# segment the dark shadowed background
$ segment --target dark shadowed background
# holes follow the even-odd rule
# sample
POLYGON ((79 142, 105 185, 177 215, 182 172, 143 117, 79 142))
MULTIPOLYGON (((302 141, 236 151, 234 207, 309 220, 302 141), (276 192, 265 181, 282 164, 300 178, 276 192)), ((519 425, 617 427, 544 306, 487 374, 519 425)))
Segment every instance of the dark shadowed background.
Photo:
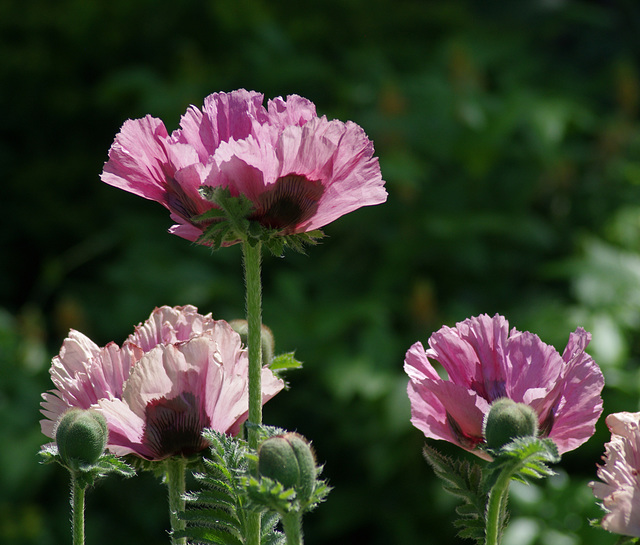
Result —
MULTIPOLYGON (((7 545, 69 543, 68 475, 62 468, 38 465, 40 393, 51 387, 47 368, 71 327, 86 333, 98 344, 121 343, 156 306, 193 304, 221 320, 242 317, 244 308, 240 253, 237 246, 214 253, 166 233, 172 220, 161 206, 110 187, 98 181, 109 147, 124 120, 149 114, 162 118, 171 132, 189 104, 201 105, 206 94, 243 87, 274 96, 296 93, 315 101, 320 115, 358 122, 375 143, 389 195, 387 204, 356 211, 327 226, 324 242, 303 255, 288 252, 283 259, 266 256, 264 263, 264 321, 274 330, 279 351, 295 350, 305 368, 289 375, 292 388, 265 406, 265 422, 297 430, 312 440, 333 489, 328 501, 305 519, 307 545, 336 543, 411 544, 456 542, 452 519, 455 500, 444 493, 420 455, 425 437, 410 425, 403 357, 409 346, 440 327, 480 313, 502 313, 520 330, 531 330, 562 351, 570 333, 580 324, 594 334, 589 350, 606 374, 605 413, 640 409, 640 162, 639 99, 640 10, 636 1, 512 1, 327 0, 305 4, 260 0, 114 0, 99 2, 80 0, 0 2, 0 205, 0 542, 7 545)), ((588 487, 609 435, 602 420, 593 439, 562 459, 558 476, 537 487, 513 487, 511 528, 504 545, 612 544, 616 538, 587 524, 601 513, 588 487)), ((153 476, 144 474, 130 480, 107 479, 87 495, 87 544, 168 543, 165 490, 153 476)), ((442 451, 459 454, 447 445, 433 442, 442 451)))

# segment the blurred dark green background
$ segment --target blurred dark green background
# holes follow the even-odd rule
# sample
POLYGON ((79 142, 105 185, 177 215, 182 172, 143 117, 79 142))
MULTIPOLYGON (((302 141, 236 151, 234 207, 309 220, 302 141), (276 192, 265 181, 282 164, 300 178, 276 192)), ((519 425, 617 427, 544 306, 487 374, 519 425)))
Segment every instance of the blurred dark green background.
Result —
MULTIPOLYGON (((99 175, 113 139, 124 120, 151 113, 173 130, 189 103, 200 106, 208 93, 245 87, 273 96, 297 93, 315 101, 320 114, 358 122, 374 140, 389 194, 388 203, 355 212, 326 227, 327 238, 305 256, 289 253, 282 259, 267 257, 264 263, 264 320, 274 331, 280 351, 295 350, 305 368, 290 375, 292 388, 265 406, 265 422, 295 429, 312 439, 333 487, 329 500, 304 521, 308 545, 333 543, 410 544, 456 542, 451 520, 455 500, 443 493, 421 457, 424 436, 410 425, 403 360, 406 349, 441 326, 484 312, 505 314, 515 328, 533 331, 562 351, 570 332, 581 324, 594 334, 590 350, 606 375, 605 412, 640 409, 640 162, 639 99, 640 12, 637 1, 507 1, 329 0, 306 3, 259 0, 158 1, 6 0, 0 3, 0 152, 2 209, 0 299, 0 544, 69 544, 67 474, 59 467, 39 466, 36 454, 44 439, 39 430, 39 395, 50 386, 48 366, 70 328, 81 330, 99 344, 122 341, 157 305, 193 304, 221 319, 241 318, 244 308, 239 248, 212 253, 166 233, 171 221, 162 207, 100 183, 99 175)), ((514 487, 512 522, 506 545, 610 544, 616 538, 587 524, 600 513, 588 487, 609 435, 602 420, 593 439, 561 462, 558 476, 539 487, 514 487)), ((165 491, 152 476, 142 475, 131 480, 107 479, 87 496, 87 544, 168 543, 165 491)))

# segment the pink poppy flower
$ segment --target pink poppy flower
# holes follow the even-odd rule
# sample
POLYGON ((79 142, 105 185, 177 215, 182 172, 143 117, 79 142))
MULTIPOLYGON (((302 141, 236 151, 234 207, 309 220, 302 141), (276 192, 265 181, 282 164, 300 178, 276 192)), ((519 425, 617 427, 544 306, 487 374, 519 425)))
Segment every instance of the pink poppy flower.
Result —
MULTIPOLYGON (((210 314, 203 316, 193 306, 171 307, 156 308, 147 321, 139 325, 121 347, 112 342, 101 348, 81 333, 73 330, 64 342, 59 355, 53 359, 50 373, 56 389, 43 394, 41 427, 44 434, 54 438, 57 419, 69 408, 96 409, 106 417, 109 430, 108 450, 117 455, 131 454, 151 460, 160 460, 170 456, 193 454, 207 447, 200 434, 205 427, 235 435, 248 415, 248 357, 239 336, 226 322, 213 320, 210 314)), ((262 372, 263 403, 278 393, 285 385, 267 367, 262 372)))
POLYGON ((458 323, 455 328, 445 326, 430 337, 428 351, 418 342, 407 351, 404 368, 409 377, 408 393, 411 404, 412 424, 430 438, 447 440, 483 458, 489 456, 478 448, 484 443, 482 428, 484 419, 493 401, 505 397, 532 407, 539 416, 540 435, 554 440, 561 454, 576 448, 594 434, 596 422, 602 411, 601 393, 604 383, 602 372, 585 350, 591 335, 580 327, 572 334, 562 356, 552 347, 544 343, 534 334, 513 329, 509 332, 508 322, 504 317, 481 315, 458 323), (440 377, 428 358, 440 363, 448 375, 446 379, 440 377))
POLYGON ((373 145, 361 128, 354 123, 318 117, 313 103, 296 95, 269 100, 265 109, 262 94, 241 89, 228 93, 215 93, 205 98, 202 110, 191 106, 181 119, 180 128, 169 135, 162 121, 148 115, 144 118, 126 121, 111 148, 100 179, 106 183, 159 203, 167 208, 176 224, 169 231, 194 242, 211 222, 198 222, 193 218, 215 206, 200 195, 198 190, 202 185, 228 188, 234 196, 242 194, 252 201, 254 208, 250 218, 269 228, 277 229, 283 234, 301 233, 319 229, 343 215, 364 206, 383 203, 387 196, 373 145))
POLYGON ((629 536, 640 537, 640 482, 637 477, 640 472, 640 413, 623 412, 607 415, 606 422, 611 432, 611 441, 605 445, 604 466, 599 466, 597 472, 598 477, 605 482, 592 482, 590 485, 595 496, 602 501, 603 506, 607 513, 602 520, 602 527, 610 532, 629 536))

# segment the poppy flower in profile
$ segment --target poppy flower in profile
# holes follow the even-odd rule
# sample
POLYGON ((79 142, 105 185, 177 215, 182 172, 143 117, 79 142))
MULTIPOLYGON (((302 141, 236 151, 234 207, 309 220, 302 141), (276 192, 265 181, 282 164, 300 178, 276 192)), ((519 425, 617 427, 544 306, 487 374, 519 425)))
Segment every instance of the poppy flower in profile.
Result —
POLYGON ((195 242, 214 220, 201 221, 196 217, 216 206, 201 196, 200 187, 227 188, 232 196, 246 196, 254 206, 249 218, 268 228, 283 234, 303 233, 319 229, 343 215, 362 207, 383 203, 387 196, 373 145, 362 129, 354 123, 318 117, 313 102, 296 95, 269 100, 265 109, 262 94, 241 89, 228 93, 215 93, 205 98, 202 110, 191 106, 181 119, 180 128, 170 134, 161 120, 150 116, 125 122, 111 147, 101 178, 106 183, 159 203, 167 208, 176 224, 169 231, 195 242))
POLYGON ((640 413, 621 412, 608 415, 606 419, 606 423, 611 433, 611 441, 605 445, 604 465, 598 467, 597 474, 602 482, 591 482, 590 485, 595 496, 602 501, 602 506, 607 512, 601 523, 603 528, 613 533, 629 536, 640 537, 640 484, 638 477, 640 470, 640 413))
POLYGON ((489 458, 479 447, 484 446, 483 422, 493 402, 505 398, 530 406, 538 416, 539 435, 554 440, 560 454, 575 449, 593 435, 596 423, 602 411, 601 393, 604 383, 602 372, 585 350, 591 335, 580 327, 572 334, 562 355, 531 333, 510 329, 505 317, 481 315, 459 323, 453 328, 445 326, 431 336, 427 350, 418 342, 409 349, 406 355, 404 368, 409 377, 408 393, 411 404, 411 422, 428 437, 449 441, 483 458, 489 458), (429 359, 439 362, 448 376, 442 379, 429 359))
MULTIPOLYGON (((160 460, 172 456, 188 456, 204 449, 207 445, 201 434, 206 427, 235 436, 248 415, 248 357, 239 335, 226 322, 213 320, 210 315, 202 316, 191 306, 169 308, 165 306, 155 310, 144 324, 140 324, 120 349, 114 342, 101 348, 79 332, 73 331, 64 342, 60 354, 52 361, 51 376, 56 389, 43 394, 41 427, 44 434, 54 438, 56 421, 70 408, 95 409, 106 418, 109 432, 107 450, 116 455, 132 454, 150 460, 160 460)), ((267 368, 262 368, 263 403, 278 393, 285 385, 267 368)))

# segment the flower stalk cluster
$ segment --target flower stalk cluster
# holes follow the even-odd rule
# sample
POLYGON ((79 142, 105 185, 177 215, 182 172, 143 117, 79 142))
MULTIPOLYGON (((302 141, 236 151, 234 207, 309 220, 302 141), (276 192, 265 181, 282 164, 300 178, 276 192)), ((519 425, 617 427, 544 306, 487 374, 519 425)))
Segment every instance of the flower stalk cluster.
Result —
MULTIPOLYGON (((258 453, 263 404, 284 388, 284 383, 269 367, 280 371, 301 366, 291 354, 273 356, 273 342, 262 343, 261 259, 263 246, 279 256, 287 245, 298 250, 322 237, 321 227, 358 208, 384 202, 387 196, 372 143, 358 125, 317 116, 313 103, 297 95, 269 100, 265 107, 260 93, 241 90, 207 96, 201 109, 191 106, 182 118, 179 129, 169 134, 161 120, 151 117, 126 121, 113 143, 101 177, 108 184, 162 204, 176 223, 169 231, 185 239, 217 249, 238 243, 242 244, 246 291, 246 350, 239 335, 228 323, 198 314, 195 307, 160 307, 120 346, 112 343, 100 348, 80 332, 72 331, 52 364, 51 375, 55 388, 42 396, 42 433, 52 438, 57 427, 62 442, 58 448, 45 447, 42 452, 63 461, 70 469, 82 471, 110 455, 137 459, 137 466, 163 473, 168 487, 173 544, 184 544, 190 530, 185 523, 185 472, 190 465, 201 463, 209 448, 213 455, 215 444, 227 451, 245 453, 246 466, 224 453, 217 458, 232 464, 234 471, 213 461, 216 476, 234 487, 233 473, 245 471, 258 483, 258 453), (238 436, 245 427, 248 439, 247 447, 235 448, 244 441, 238 436), (68 411, 78 423, 57 422, 68 411), (236 438, 232 442, 221 441, 216 432, 236 438), (90 434, 104 432, 99 441, 90 434)), ((261 513, 237 514, 236 522, 228 527, 241 543, 261 545, 261 513)), ((321 501, 329 487, 308 485, 305 493, 298 483, 292 487, 300 513, 321 501)), ((277 510, 291 544, 301 542, 300 521, 292 522, 293 509, 277 510)), ((301 461, 306 460, 315 482, 315 461, 301 446, 298 436, 287 436, 301 461)), ((243 507, 242 495, 234 493, 229 499, 240 511, 243 507)))
MULTIPOLYGON (((323 237, 320 229, 347 213, 386 201, 387 194, 372 143, 358 124, 319 117, 312 102, 296 95, 265 101, 261 94, 244 89, 207 96, 201 109, 191 106, 181 118, 180 127, 170 134, 162 121, 151 116, 125 122, 112 145, 100 179, 106 183, 163 205, 174 223, 169 232, 216 250, 240 243, 246 291, 246 319, 231 324, 199 313, 191 306, 156 308, 122 345, 98 346, 81 333, 72 330, 50 368, 54 389, 42 395, 42 432, 56 442, 42 449, 44 461, 58 461, 71 471, 74 545, 84 544, 84 496, 87 486, 109 472, 132 475, 123 457, 162 474, 168 487, 172 543, 240 543, 259 545, 283 541, 276 527, 280 520, 288 545, 302 545, 302 515, 324 500, 330 488, 322 481, 311 445, 300 435, 263 426, 262 405, 285 387, 279 372, 300 366, 292 354, 274 355, 273 335, 262 324, 262 250, 281 255, 286 247, 299 250, 323 237), (193 477, 207 489, 186 494, 186 471, 197 466, 200 470, 193 477), (189 510, 188 505, 208 508, 189 510)), ((554 473, 548 466, 589 439, 602 412, 603 374, 586 351, 591 335, 580 327, 571 334, 562 355, 533 334, 510 329, 505 317, 480 315, 433 333, 426 350, 420 342, 410 347, 405 359, 412 423, 428 438, 449 441, 485 461, 484 465, 454 462, 426 446, 425 457, 447 488, 466 503, 458 510, 460 535, 486 545, 499 545, 505 525, 509 487, 512 480, 531 481, 554 473)), ((639 419, 637 414, 623 413, 606 419, 613 435, 593 489, 607 512, 601 524, 606 530, 638 537, 639 419)))

